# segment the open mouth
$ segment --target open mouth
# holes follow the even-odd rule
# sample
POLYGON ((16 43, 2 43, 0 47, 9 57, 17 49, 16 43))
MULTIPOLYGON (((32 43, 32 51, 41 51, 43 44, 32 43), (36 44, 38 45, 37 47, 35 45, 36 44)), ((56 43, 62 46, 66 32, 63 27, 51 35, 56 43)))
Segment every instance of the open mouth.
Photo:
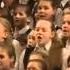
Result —
POLYGON ((40 17, 45 17, 45 15, 41 14, 40 17))
POLYGON ((63 32, 68 32, 68 30, 63 30, 63 32))
POLYGON ((42 39, 42 37, 40 36, 37 37, 38 39, 42 39))

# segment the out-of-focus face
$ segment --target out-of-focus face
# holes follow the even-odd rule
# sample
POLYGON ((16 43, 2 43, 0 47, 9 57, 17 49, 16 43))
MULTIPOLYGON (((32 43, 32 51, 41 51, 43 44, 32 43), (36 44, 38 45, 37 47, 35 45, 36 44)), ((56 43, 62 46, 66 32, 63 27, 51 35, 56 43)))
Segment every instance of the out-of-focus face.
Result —
POLYGON ((62 29, 64 38, 65 37, 70 37, 70 14, 67 14, 63 16, 62 29))
POLYGON ((41 0, 39 3, 37 10, 36 17, 39 19, 52 19, 52 17, 55 13, 55 10, 54 10, 50 1, 43 1, 41 0))
POLYGON ((5 27, 1 24, 0 25, 0 41, 4 41, 7 37, 9 33, 5 27))
POLYGON ((42 67, 41 69, 42 65, 40 62, 36 61, 32 61, 30 62, 29 62, 27 66, 27 70, 42 70, 42 67))
POLYGON ((11 59, 8 54, 7 52, 8 51, 3 48, 0 48, 0 70, 10 70, 11 68, 11 59))
POLYGON ((28 45, 35 46, 36 44, 36 31, 32 30, 28 36, 28 45))
POLYGON ((29 61, 27 65, 27 70, 43 70, 43 63, 42 63, 44 60, 43 56, 40 54, 31 54, 29 58, 29 61))
POLYGON ((35 30, 37 31, 36 35, 38 44, 44 44, 44 45, 48 43, 52 38, 53 37, 53 33, 51 28, 51 24, 53 24, 49 21, 45 20, 40 20, 38 21, 37 21, 35 30))
POLYGON ((27 15, 24 10, 23 7, 17 7, 14 12, 13 17, 15 27, 16 26, 20 26, 24 27, 26 25, 27 19, 27 15))

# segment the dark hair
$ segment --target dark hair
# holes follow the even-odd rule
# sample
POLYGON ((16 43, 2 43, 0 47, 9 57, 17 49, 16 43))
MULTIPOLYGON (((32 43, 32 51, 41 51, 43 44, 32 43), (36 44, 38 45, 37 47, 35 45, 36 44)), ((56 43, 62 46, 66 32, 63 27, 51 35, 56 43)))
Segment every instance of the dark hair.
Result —
POLYGON ((51 2, 51 4, 54 9, 57 8, 57 0, 39 0, 38 3, 38 5, 40 1, 47 1, 51 2))
MULTIPOLYGON (((8 6, 8 9, 11 10, 13 8, 15 8, 13 7, 19 3, 19 0, 13 0, 10 6, 8 6)), ((3 2, 5 1, 7 0, 3 0, 3 2)))
POLYGON ((40 2, 41 1, 47 1, 51 2, 51 5, 53 9, 56 9, 57 7, 57 0, 39 0, 36 2, 36 7, 35 5, 33 14, 35 14, 37 11, 38 6, 40 2))
POLYGON ((55 27, 56 31, 60 29, 62 30, 63 29, 59 26, 57 26, 55 27))
POLYGON ((56 30, 55 27, 54 23, 52 21, 51 26, 52 31, 55 31, 56 30))
POLYGON ((13 8, 14 12, 17 8, 22 8, 27 15, 27 16, 31 15, 31 13, 28 5, 24 4, 18 4, 13 8))
POLYGON ((36 1, 37 0, 28 0, 27 4, 29 7, 32 13, 32 11, 35 5, 36 1))
MULTIPOLYGON (((57 3, 56 2, 58 1, 54 0, 38 0, 38 2, 36 4, 35 9, 33 15, 34 15, 34 19, 36 22, 36 18, 38 18, 37 16, 35 19, 35 13, 37 13, 37 11, 40 1, 44 1, 49 2, 51 3, 51 7, 55 10, 53 11, 57 10, 57 3)), ((55 14, 51 16, 53 18, 50 20, 55 21, 55 14)), ((46 18, 45 17, 45 19, 46 19, 46 18)))

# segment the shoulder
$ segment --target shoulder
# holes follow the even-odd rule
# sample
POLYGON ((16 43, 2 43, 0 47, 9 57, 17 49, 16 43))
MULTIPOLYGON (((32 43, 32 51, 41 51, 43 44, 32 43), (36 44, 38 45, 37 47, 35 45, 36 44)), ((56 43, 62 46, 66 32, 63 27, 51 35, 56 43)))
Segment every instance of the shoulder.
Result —
POLYGON ((61 41, 60 41, 56 39, 52 41, 52 46, 54 46, 56 48, 63 48, 63 43, 62 45, 61 41))

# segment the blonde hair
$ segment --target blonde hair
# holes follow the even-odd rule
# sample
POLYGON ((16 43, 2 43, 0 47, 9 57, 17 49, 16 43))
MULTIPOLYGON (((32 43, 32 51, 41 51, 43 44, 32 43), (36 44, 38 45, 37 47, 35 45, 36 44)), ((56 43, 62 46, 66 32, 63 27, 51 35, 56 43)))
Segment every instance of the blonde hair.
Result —
POLYGON ((12 33, 12 29, 11 24, 6 18, 0 17, 0 24, 2 24, 6 29, 8 33, 9 31, 10 36, 12 33))

